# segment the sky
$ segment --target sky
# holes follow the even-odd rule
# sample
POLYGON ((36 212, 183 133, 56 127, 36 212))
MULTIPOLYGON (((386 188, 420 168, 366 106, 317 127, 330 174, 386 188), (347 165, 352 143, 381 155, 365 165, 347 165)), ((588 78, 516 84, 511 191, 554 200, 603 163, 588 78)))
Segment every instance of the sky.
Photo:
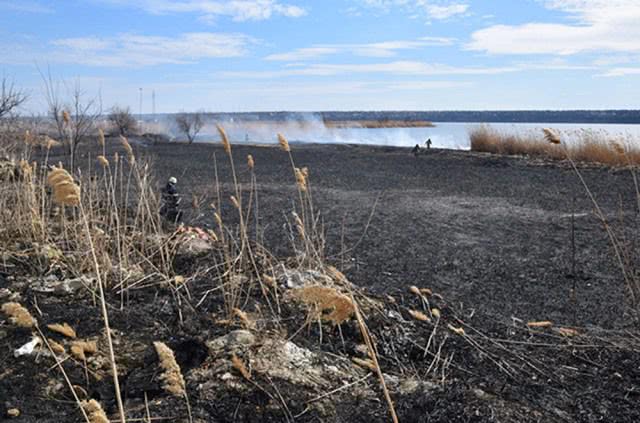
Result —
POLYGON ((0 73, 28 92, 30 97, 22 113, 40 113, 46 110, 43 76, 50 73, 65 96, 78 86, 86 96, 99 98, 104 110, 118 104, 139 113, 141 92, 143 113, 151 113, 153 92, 157 112, 202 111, 206 112, 357 110, 505 110, 550 109, 639 109, 640 104, 640 0, 177 0, 0 0, 0 73))

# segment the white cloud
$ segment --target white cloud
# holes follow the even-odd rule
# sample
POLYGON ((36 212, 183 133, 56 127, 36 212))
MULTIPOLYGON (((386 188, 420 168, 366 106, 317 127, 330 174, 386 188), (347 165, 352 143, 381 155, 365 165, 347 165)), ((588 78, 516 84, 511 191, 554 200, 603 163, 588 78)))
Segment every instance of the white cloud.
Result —
POLYGON ((566 13, 571 20, 571 24, 559 23, 533 22, 520 25, 496 25, 474 32, 471 41, 466 47, 471 50, 484 51, 491 54, 545 54, 568 55, 586 52, 640 52, 640 1, 636 0, 551 0, 544 3, 548 8, 566 13))
POLYGON ((181 64, 192 63, 200 59, 237 57, 245 54, 247 45, 252 42, 250 38, 241 34, 211 33, 202 32, 198 33, 187 33, 174 37, 153 36, 130 34, 123 34, 113 37, 101 38, 97 37, 69 38, 55 40, 50 43, 57 48, 46 59, 56 62, 64 62, 75 63, 93 66, 129 66, 133 67, 166 64, 181 64))
POLYGON ((312 60, 316 60, 326 56, 338 54, 351 54, 364 57, 390 57, 395 56, 398 50, 412 50, 430 46, 447 46, 453 44, 454 40, 450 38, 436 37, 423 37, 417 40, 409 40, 391 41, 362 44, 328 44, 296 49, 288 52, 269 55, 265 59, 271 61, 286 61, 291 62, 312 60))
POLYGON ((287 17, 296 18, 303 16, 307 13, 305 9, 295 5, 281 3, 275 0, 229 0, 225 1, 207 0, 139 0, 135 2, 128 0, 101 0, 108 3, 137 7, 154 14, 187 13, 193 13, 200 14, 202 19, 206 21, 212 21, 221 16, 231 17, 234 21, 255 21, 266 20, 276 15, 287 17))
POLYGON ((395 61, 384 63, 358 64, 313 64, 306 66, 295 66, 284 70, 268 71, 242 71, 220 72, 220 76, 230 77, 264 79, 293 76, 332 76, 348 74, 385 74, 409 76, 461 75, 488 75, 519 71, 521 68, 516 66, 494 67, 459 67, 436 63, 434 64, 417 61, 395 61))
POLYGON ((469 4, 440 0, 359 0, 363 6, 376 9, 382 12, 387 13, 394 9, 401 9, 410 14, 411 18, 416 18, 423 14, 429 19, 442 20, 451 18, 458 15, 462 15, 466 14, 469 8, 469 4))
POLYGON ((462 4, 450 4, 442 6, 438 5, 426 5, 427 12, 431 18, 440 20, 447 19, 456 15, 460 15, 466 13, 470 5, 462 4))

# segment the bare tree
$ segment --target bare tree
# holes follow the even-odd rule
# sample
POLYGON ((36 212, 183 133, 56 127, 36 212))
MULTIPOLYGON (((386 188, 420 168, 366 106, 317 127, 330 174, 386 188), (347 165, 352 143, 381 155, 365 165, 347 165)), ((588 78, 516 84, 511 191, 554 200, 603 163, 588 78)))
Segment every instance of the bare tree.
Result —
POLYGON ((60 93, 60 84, 52 78, 50 71, 46 76, 40 72, 45 84, 45 92, 48 105, 48 113, 55 125, 60 141, 65 145, 71 169, 74 169, 76 156, 79 145, 95 130, 95 124, 101 113, 100 104, 96 98, 88 98, 77 83, 72 91, 68 95, 69 99, 65 103, 61 98, 60 93))
POLYGON ((186 136, 189 143, 192 143, 195 139, 197 135, 201 130, 204 125, 202 113, 198 112, 194 113, 180 113, 175 117, 175 121, 177 125, 179 131, 186 136))
POLYGON ((0 90, 0 119, 10 115, 26 101, 28 97, 25 92, 15 87, 14 82, 3 76, 2 78, 0 90))
POLYGON ((124 107, 114 106, 111 110, 110 114, 108 115, 108 119, 114 127, 118 130, 119 134, 123 136, 127 136, 133 133, 137 130, 137 121, 133 116, 131 112, 129 107, 124 107))

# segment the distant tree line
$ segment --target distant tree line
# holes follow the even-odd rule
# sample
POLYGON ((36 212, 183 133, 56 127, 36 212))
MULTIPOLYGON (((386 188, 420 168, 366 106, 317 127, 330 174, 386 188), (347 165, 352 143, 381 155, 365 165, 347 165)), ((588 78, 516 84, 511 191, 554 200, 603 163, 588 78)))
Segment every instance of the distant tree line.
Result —
POLYGON ((275 112, 231 113, 206 113, 207 118, 216 121, 223 121, 231 119, 250 121, 271 121, 310 120, 315 119, 336 121, 347 120, 394 120, 417 121, 446 122, 527 123, 603 123, 636 124, 640 123, 640 110, 523 110, 521 111, 326 111, 314 113, 308 112, 289 112, 283 111, 275 112))

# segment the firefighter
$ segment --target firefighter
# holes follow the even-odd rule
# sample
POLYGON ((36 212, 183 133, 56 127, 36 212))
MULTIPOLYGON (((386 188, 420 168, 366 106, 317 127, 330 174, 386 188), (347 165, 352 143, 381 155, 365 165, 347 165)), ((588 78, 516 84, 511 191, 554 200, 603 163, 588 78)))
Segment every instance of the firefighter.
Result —
POLYGON ((162 203, 160 211, 161 216, 167 221, 176 224, 180 223, 182 216, 182 212, 180 209, 181 198, 177 190, 177 179, 174 177, 170 177, 166 185, 162 190, 162 203))

